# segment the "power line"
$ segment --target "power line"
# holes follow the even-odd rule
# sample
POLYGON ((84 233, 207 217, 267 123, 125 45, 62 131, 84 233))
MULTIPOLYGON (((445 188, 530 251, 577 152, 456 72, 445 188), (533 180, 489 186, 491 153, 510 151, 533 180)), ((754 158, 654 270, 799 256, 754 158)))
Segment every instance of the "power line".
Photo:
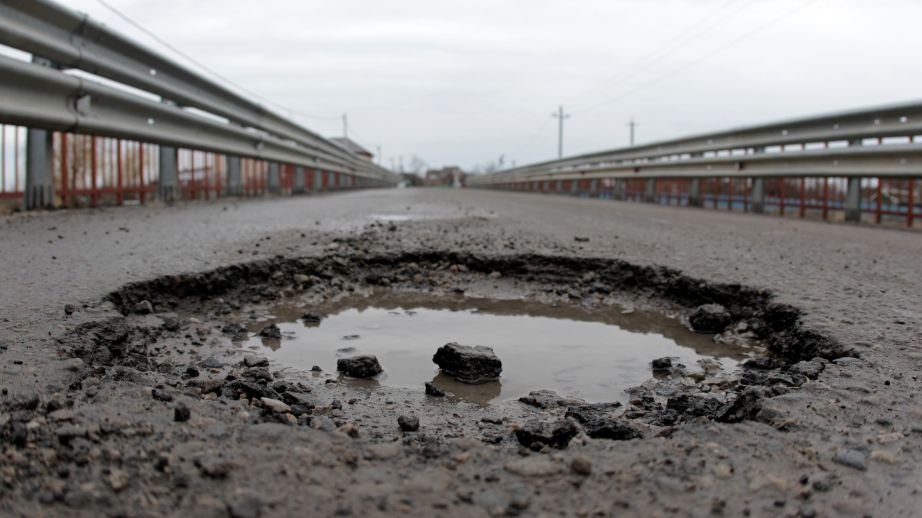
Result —
POLYGON ((620 100, 636 92, 657 84, 686 70, 714 56, 723 52, 748 39, 817 2, 819 0, 807 0, 807 1, 743 35, 729 41, 722 46, 715 49, 711 52, 697 58, 689 62, 678 68, 661 75, 652 80, 637 86, 609 99, 584 108, 586 110, 610 104, 620 100))
POLYGON ((619 72, 577 95, 573 100, 575 102, 589 93, 601 88, 630 79, 666 58, 676 49, 705 35, 713 29, 732 17, 756 0, 748 0, 738 5, 732 10, 715 19, 713 17, 737 1, 729 0, 716 9, 711 11, 656 50, 619 72))
POLYGON ((280 104, 269 99, 238 84, 224 76, 172 45, 168 42, 143 26, 104 0, 98 0, 96 1, 113 13, 124 21, 176 54, 225 83, 242 92, 259 99, 278 108, 305 118, 323 120, 334 120, 339 118, 339 116, 321 116, 303 113, 280 104))

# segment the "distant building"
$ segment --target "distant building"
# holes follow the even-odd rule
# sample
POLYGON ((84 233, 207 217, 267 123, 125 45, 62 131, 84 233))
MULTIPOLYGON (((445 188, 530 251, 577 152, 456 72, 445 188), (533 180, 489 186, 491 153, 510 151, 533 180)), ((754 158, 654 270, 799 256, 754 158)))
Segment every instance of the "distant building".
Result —
POLYGON ((328 139, 340 147, 370 162, 374 162, 374 154, 369 151, 348 137, 333 137, 328 139))
POLYGON ((465 185, 465 173, 461 168, 454 166, 447 166, 440 169, 431 169, 426 172, 425 179, 425 186, 431 186, 462 187, 465 185))

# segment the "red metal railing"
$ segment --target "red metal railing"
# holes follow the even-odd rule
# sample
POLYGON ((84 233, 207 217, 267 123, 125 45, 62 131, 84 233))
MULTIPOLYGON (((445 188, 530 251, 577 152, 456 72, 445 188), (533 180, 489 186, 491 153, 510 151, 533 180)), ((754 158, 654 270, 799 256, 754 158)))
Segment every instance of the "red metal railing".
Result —
MULTIPOLYGON (((849 178, 844 177, 772 177, 763 179, 764 199, 763 213, 780 216, 831 221, 845 221, 849 178)), ((860 209, 864 222, 922 228, 922 177, 908 178, 867 177, 861 179, 861 200, 860 209)), ((517 191, 588 195, 608 199, 617 199, 616 181, 622 182, 623 192, 620 199, 642 202, 646 196, 646 178, 627 178, 623 179, 601 178, 593 189, 590 179, 511 182, 499 185, 500 189, 517 191)), ((699 205, 709 209, 742 212, 754 211, 752 193, 754 177, 699 177, 699 205)), ((686 206, 692 203, 692 178, 655 178, 655 202, 662 205, 686 206)))
POLYGON ((53 136, 54 154, 53 164, 55 193, 61 206, 68 207, 80 206, 119 205, 129 202, 144 203, 156 190, 159 166, 158 147, 154 145, 116 139, 56 132, 53 136))

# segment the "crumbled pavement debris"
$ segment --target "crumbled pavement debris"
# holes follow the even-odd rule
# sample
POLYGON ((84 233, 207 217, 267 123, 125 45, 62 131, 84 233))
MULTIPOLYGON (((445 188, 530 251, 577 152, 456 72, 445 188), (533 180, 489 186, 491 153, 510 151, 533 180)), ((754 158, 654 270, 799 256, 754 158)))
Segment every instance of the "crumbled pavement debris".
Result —
POLYGON ((693 311, 689 317, 689 323, 694 331, 702 333, 720 333, 729 326, 732 321, 732 316, 723 305, 711 303, 699 306, 693 311))
POLYGON ((498 379, 502 371, 502 363, 490 347, 478 345, 473 347, 452 342, 439 347, 433 357, 433 362, 438 365, 442 372, 453 377, 462 383, 473 384, 487 383, 498 379))
POLYGON ((400 415, 397 420, 399 426, 402 431, 407 432, 414 432, 419 430, 420 426, 420 422, 418 417, 414 415, 400 415))
POLYGON ((437 387, 434 383, 430 382, 424 382, 425 393, 427 396, 438 397, 445 397, 446 395, 444 391, 437 387))
POLYGON ((347 358, 339 358, 337 361, 337 370, 346 376, 363 379, 369 379, 374 377, 383 372, 383 370, 377 358, 373 355, 361 355, 347 358))

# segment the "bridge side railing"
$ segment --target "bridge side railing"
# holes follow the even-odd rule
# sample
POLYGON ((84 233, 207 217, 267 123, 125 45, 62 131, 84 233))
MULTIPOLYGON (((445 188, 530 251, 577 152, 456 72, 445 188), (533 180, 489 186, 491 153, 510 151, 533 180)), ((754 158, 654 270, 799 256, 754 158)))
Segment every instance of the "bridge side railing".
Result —
POLYGON ((922 223, 922 103, 906 103, 779 122, 570 157, 534 164, 467 179, 470 187, 558 193, 665 204, 693 206, 849 221, 902 222, 911 227, 922 223))
POLYGON ((11 135, 25 133, 24 141, 0 146, 0 163, 16 165, 0 178, 0 197, 11 198, 21 194, 27 208, 66 205, 82 200, 93 206, 103 200, 121 203, 127 198, 143 202, 155 196, 166 200, 266 192, 279 193, 326 189, 395 185, 399 179, 393 173, 357 156, 313 132, 111 30, 78 13, 47 0, 24 2, 0 0, 0 44, 31 54, 32 62, 0 56, 0 124, 12 125, 11 135), (67 73, 79 69, 83 74, 67 73))

